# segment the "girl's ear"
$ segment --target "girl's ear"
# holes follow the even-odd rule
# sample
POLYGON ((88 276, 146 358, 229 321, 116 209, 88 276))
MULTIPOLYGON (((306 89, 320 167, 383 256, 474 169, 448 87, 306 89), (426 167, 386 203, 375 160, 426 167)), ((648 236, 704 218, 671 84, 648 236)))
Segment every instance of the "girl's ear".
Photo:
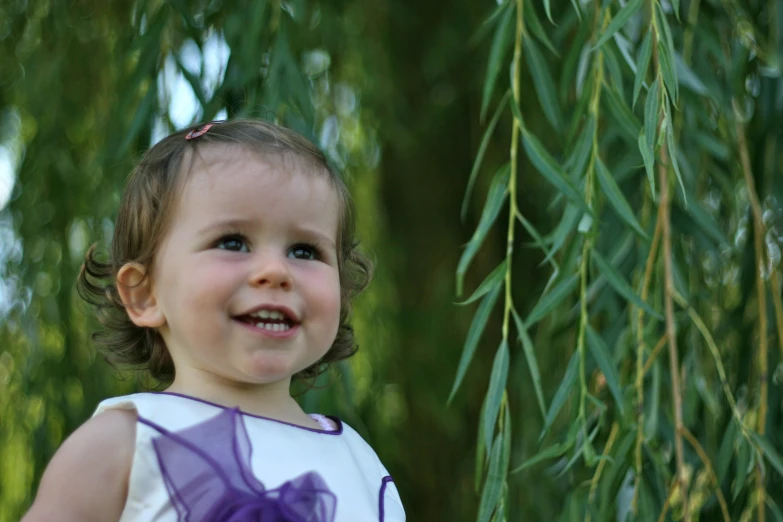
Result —
POLYGON ((128 263, 121 267, 117 275, 117 290, 129 317, 134 324, 141 327, 157 328, 163 326, 166 321, 164 314, 158 305, 151 280, 147 275, 145 267, 139 263, 128 263))

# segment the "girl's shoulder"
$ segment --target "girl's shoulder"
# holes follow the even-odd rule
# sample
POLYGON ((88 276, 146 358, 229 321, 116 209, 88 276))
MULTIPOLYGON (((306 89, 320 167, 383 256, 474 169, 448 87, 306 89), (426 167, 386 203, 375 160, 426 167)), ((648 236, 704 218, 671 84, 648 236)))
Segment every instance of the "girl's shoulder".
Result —
POLYGON ((118 519, 124 505, 134 450, 136 417, 129 411, 108 411, 90 419, 69 436, 55 454, 43 475, 35 501, 23 522, 34 522, 57 519, 66 522, 118 519))

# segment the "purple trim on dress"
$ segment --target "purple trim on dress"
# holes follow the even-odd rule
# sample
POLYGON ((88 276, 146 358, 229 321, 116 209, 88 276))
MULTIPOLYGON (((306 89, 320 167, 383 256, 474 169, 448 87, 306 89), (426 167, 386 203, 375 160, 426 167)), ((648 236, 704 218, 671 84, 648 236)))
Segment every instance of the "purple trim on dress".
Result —
POLYGON ((390 476, 385 476, 382 480, 379 495, 379 522, 384 522, 385 514, 385 491, 388 483, 393 482, 393 478, 390 476))
POLYGON ((153 394, 174 396, 198 402, 226 410, 236 409, 241 415, 273 422, 312 432, 327 435, 341 435, 343 432, 343 422, 338 418, 330 415, 324 416, 336 422, 337 429, 333 430, 328 430, 311 428, 288 422, 272 418, 245 412, 237 408, 233 408, 203 399, 175 392, 170 392, 163 391, 159 392, 146 392, 153 394))

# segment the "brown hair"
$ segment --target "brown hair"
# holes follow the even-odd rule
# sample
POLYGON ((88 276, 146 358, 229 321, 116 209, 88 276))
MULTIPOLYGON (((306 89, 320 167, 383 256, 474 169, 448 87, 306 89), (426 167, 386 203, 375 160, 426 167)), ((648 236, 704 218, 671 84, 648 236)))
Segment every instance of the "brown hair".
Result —
POLYGON ((337 244, 338 264, 341 292, 341 305, 338 331, 333 344, 321 360, 296 374, 294 378, 314 378, 325 370, 329 364, 350 357, 357 349, 351 322, 352 298, 366 288, 372 276, 372 262, 359 250, 355 230, 354 206, 345 182, 330 166, 324 154, 312 143, 292 130, 259 120, 232 120, 216 124, 195 139, 185 139, 189 132, 202 129, 203 123, 170 135, 148 150, 129 177, 119 208, 109 258, 105 263, 97 259, 95 245, 88 251, 77 280, 77 289, 81 297, 96 307, 97 317, 103 328, 94 333, 92 337, 109 362, 148 370, 155 379, 165 382, 173 380, 175 367, 162 338, 155 329, 136 326, 130 319, 118 294, 116 276, 123 265, 134 261, 150 268, 164 234, 180 188, 186 179, 189 169, 183 167, 188 159, 192 160, 200 147, 211 144, 239 145, 255 152, 280 155, 298 160, 327 176, 337 193, 340 206, 337 244))

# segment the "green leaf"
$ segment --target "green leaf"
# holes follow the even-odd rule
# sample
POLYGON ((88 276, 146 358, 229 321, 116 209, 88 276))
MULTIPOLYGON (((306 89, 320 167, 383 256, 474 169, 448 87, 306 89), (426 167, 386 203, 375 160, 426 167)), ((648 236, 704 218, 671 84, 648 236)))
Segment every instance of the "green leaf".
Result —
POLYGON ((534 135, 522 127, 523 144, 530 161, 549 183, 553 185, 561 193, 583 210, 589 214, 593 214, 572 183, 554 159, 534 135))
POLYGON ((709 91, 701 80, 683 60, 679 53, 674 52, 674 57, 676 76, 681 83, 692 91, 700 96, 709 95, 709 91))
POLYGON ((735 447, 737 432, 737 422, 732 418, 724 434, 717 457, 716 472, 718 483, 723 483, 733 458, 735 451, 735 447))
POLYGON ((561 113, 556 94, 557 91, 547 64, 540 51, 532 38, 527 38, 524 42, 523 48, 526 56, 535 88, 545 116, 554 129, 557 133, 561 133, 562 123, 561 113))
POLYGON ((519 466, 513 469, 510 473, 513 474, 524 470, 540 462, 550 459, 560 457, 566 453, 573 444, 573 439, 570 444, 559 443, 559 442, 552 445, 541 451, 529 459, 525 461, 519 466))
POLYGON ((502 63, 504 57, 511 42, 509 29, 511 26, 512 15, 514 11, 509 2, 509 6, 503 14, 498 24, 490 50, 485 80, 483 89, 481 111, 481 120, 484 120, 486 113, 502 63))
POLYGON ((579 5, 579 0, 570 0, 573 8, 576 14, 578 19, 581 22, 583 20, 581 11, 579 5))
POLYGON ((651 194, 655 195, 655 189, 654 162, 655 161, 653 153, 648 146, 648 140, 647 140, 645 131, 643 128, 638 138, 638 145, 644 164, 647 176, 651 189, 651 194))
POLYGON ((457 374, 447 402, 450 403, 454 397, 469 367, 488 319, 496 303, 502 286, 497 286, 488 293, 484 298, 477 309, 470 326, 458 366, 457 374))
POLYGON ((464 301, 455 303, 459 305, 466 305, 476 301, 497 286, 501 285, 507 271, 507 258, 502 263, 491 272, 468 299, 464 301))
POLYGON ((563 211, 561 220, 555 229, 546 239, 552 245, 551 250, 544 262, 548 262, 554 254, 556 254, 565 243, 570 234, 574 231, 580 218, 583 214, 577 207, 569 203, 567 203, 563 211))
POLYGON ((555 271, 559 271, 559 267, 557 263, 553 258, 553 255, 548 248, 545 241, 533 225, 517 210, 516 216, 534 240, 534 244, 544 252, 547 258, 540 264, 543 264, 548 261, 551 263, 555 271))
POLYGON ((462 295, 464 276, 471 262, 484 240, 489 230, 494 223, 503 206, 507 192, 507 187, 510 169, 508 165, 504 165, 495 175, 488 191, 483 211, 476 229, 460 259, 457 269, 456 276, 456 290, 457 296, 462 295))
POLYGON ((748 475, 753 467, 753 449, 748 441, 741 438, 739 441, 738 454, 736 462, 736 470, 737 474, 733 480, 732 495, 732 500, 736 500, 746 483, 748 475))
POLYGON ((499 347, 496 352, 491 373, 489 386, 485 399, 485 411, 480 423, 483 425, 485 441, 492 440, 503 395, 506 387, 509 365, 509 350, 507 340, 503 339, 499 347))
POLYGON ((553 20, 551 12, 550 0, 543 0, 544 7, 547 17, 552 24, 556 25, 554 21, 553 20))
POLYGON ((594 115, 590 114, 577 142, 573 148, 573 152, 564 166, 567 171, 570 172, 572 179, 580 179, 584 173, 588 161, 592 150, 592 146, 595 132, 595 119, 594 115))
MULTIPOLYGON (((508 503, 508 492, 507 479, 509 472, 512 444, 511 416, 508 404, 507 394, 504 393, 504 402, 506 406, 503 408, 504 414, 502 433, 502 438, 501 469, 499 475, 503 477, 504 485, 505 498, 501 497, 501 502, 498 510, 508 503)), ((496 520, 503 522, 507 520, 502 515, 496 520)))
POLYGON ((648 394, 648 398, 645 403, 645 423, 644 430, 646 438, 651 439, 658 436, 658 427, 660 415, 661 389, 661 362, 657 360, 652 364, 651 375, 651 384, 648 394))
POLYGON ((525 326, 515 309, 511 310, 515 323, 518 335, 522 345, 524 353, 532 379, 538 405, 543 419, 546 417, 546 408, 541 381, 541 377, 537 362, 535 351, 532 341, 529 336, 525 326))
MULTIPOLYGON (((673 167, 684 198, 687 206, 687 197, 682 176, 679 165, 678 153, 674 139, 674 132, 673 128, 670 124, 665 131, 667 140, 669 161, 673 167)), ((671 117, 668 111, 668 102, 664 106, 665 113, 667 120, 671 122, 671 117)))
MULTIPOLYGON (((606 484, 619 484, 629 468, 627 464, 625 464, 628 460, 628 455, 636 440, 636 430, 632 426, 619 441, 612 455, 614 462, 619 463, 614 466, 607 466, 605 478, 601 480, 606 484)), ((612 494, 602 495, 600 502, 600 511, 605 513, 609 512, 614 513, 614 509, 616 501, 616 495, 612 494)), ((611 520, 612 518, 608 516, 602 520, 611 520)), ((622 427, 620 433, 625 431, 622 427)))
POLYGON ((502 431, 503 437, 502 462, 504 466, 502 474, 505 478, 507 475, 510 462, 512 437, 510 409, 508 405, 508 396, 506 392, 504 392, 504 399, 505 406, 503 409, 504 414, 502 431))
POLYGON ((593 49, 599 48, 619 30, 623 27, 630 18, 632 16, 639 11, 643 3, 643 0, 632 0, 618 11, 606 29, 601 35, 599 39, 593 47, 593 49))
POLYGON ((648 31, 642 44, 636 64, 636 73, 633 92, 633 99, 632 106, 635 106, 642 85, 643 85, 651 56, 652 46, 652 42, 651 31, 648 31))
POLYGON ((537 37, 542 44, 558 58, 559 54, 542 27, 534 6, 532 2, 524 2, 523 12, 524 14, 524 22, 529 28, 533 35, 537 37))
POLYGON ((180 71, 188 82, 202 109, 207 106, 207 101, 202 88, 200 78, 188 70, 177 56, 175 54, 175 61, 180 71))
POLYGON ((621 416, 624 415, 624 404, 619 375, 608 349, 602 337, 588 324, 586 330, 588 345, 593 356, 599 368, 605 377, 610 391, 613 396, 621 416))
POLYGON ((673 8, 673 10, 678 21, 680 20, 680 14, 679 16, 680 6, 680 0, 672 0, 673 8))
POLYGON ((492 29, 501 17, 509 8, 509 2, 504 0, 493 8, 489 15, 487 15, 467 42, 470 47, 477 46, 492 29))
POLYGON ((602 98, 605 102, 611 114, 619 125, 621 129, 630 140, 636 139, 638 135, 641 125, 636 117, 619 94, 613 87, 609 89, 603 89, 602 98))
POLYGON ((783 476, 783 461, 780 455, 772 444, 768 440, 767 438, 754 432, 751 432, 751 436, 768 461, 777 472, 779 476, 783 476))
POLYGON ((134 117, 128 129, 124 134, 123 139, 116 153, 118 155, 123 154, 130 146, 133 141, 137 138, 143 127, 149 123, 156 109, 158 96, 158 90, 155 82, 151 82, 146 94, 139 104, 135 108, 135 112, 134 117))
POLYGON ((656 79, 651 85, 647 95, 644 114, 644 131, 646 138, 646 145, 651 157, 655 154, 654 150, 655 140, 660 119, 660 82, 656 79))
POLYGON ((579 355, 576 350, 572 355, 562 380, 551 403, 545 420, 545 424, 539 439, 540 440, 544 438, 569 396, 571 391, 577 383, 577 379, 579 366, 579 355))
MULTIPOLYGON (((474 489, 476 493, 479 493, 484 476, 485 466, 485 459, 489 459, 489 452, 486 451, 486 446, 484 438, 484 433, 480 422, 478 425, 476 453, 476 460, 474 478, 474 489)), ((483 418, 485 407, 484 409, 485 404, 482 403, 482 407, 479 418, 483 418)))
POLYGON ((592 442, 598 433, 600 426, 596 425, 592 432, 584 436, 583 430, 580 429, 580 437, 582 442, 570 459, 568 461, 564 467, 562 467, 554 477, 555 479, 563 477, 576 463, 580 456, 584 456, 586 462, 591 468, 594 464, 589 463, 590 457, 595 458, 595 451, 592 446, 592 442))
POLYGON ((535 324, 544 317, 563 301, 565 297, 571 294, 576 287, 579 278, 579 274, 572 274, 571 276, 557 284, 551 291, 542 296, 526 318, 525 322, 525 326, 529 328, 535 324))
POLYGON ((674 104, 677 105, 678 95, 678 87, 676 73, 674 67, 673 60, 667 48, 661 43, 658 44, 658 50, 660 61, 660 67, 666 88, 674 104))
POLYGON ((502 455, 503 443, 503 437, 499 433, 492 444, 489 462, 489 469, 479 505, 477 522, 488 522, 496 508, 501 496, 503 485, 506 479, 506 475, 503 471, 502 455))
POLYGON ((463 200, 461 211, 461 219, 464 221, 472 192, 475 182, 478 176, 479 171, 490 140, 499 119, 505 108, 507 102, 511 91, 507 91, 503 97, 491 119, 482 137, 471 171, 463 200))
POLYGON ((596 248, 591 251, 592 258, 599 270, 607 279, 612 287, 621 295, 636 306, 643 309, 652 316, 660 320, 663 319, 662 315, 654 310, 636 294, 629 284, 625 280, 622 276, 615 271, 614 267, 601 256, 596 248))
POLYGON ((620 64, 614 51, 610 45, 601 50, 602 55, 603 53, 605 67, 611 79, 610 85, 618 92, 621 98, 624 98, 624 85, 622 72, 620 64))
POLYGON ((766 498, 766 503, 767 507, 769 507, 773 514, 777 522, 783 522, 783 513, 777 505, 772 499, 767 496, 766 498))
POLYGON ((596 170, 601 187, 608 200, 621 219, 638 233, 645 240, 649 241, 649 237, 639 224, 630 205, 615 181, 613 176, 608 170, 599 157, 595 157, 595 162, 596 170))

